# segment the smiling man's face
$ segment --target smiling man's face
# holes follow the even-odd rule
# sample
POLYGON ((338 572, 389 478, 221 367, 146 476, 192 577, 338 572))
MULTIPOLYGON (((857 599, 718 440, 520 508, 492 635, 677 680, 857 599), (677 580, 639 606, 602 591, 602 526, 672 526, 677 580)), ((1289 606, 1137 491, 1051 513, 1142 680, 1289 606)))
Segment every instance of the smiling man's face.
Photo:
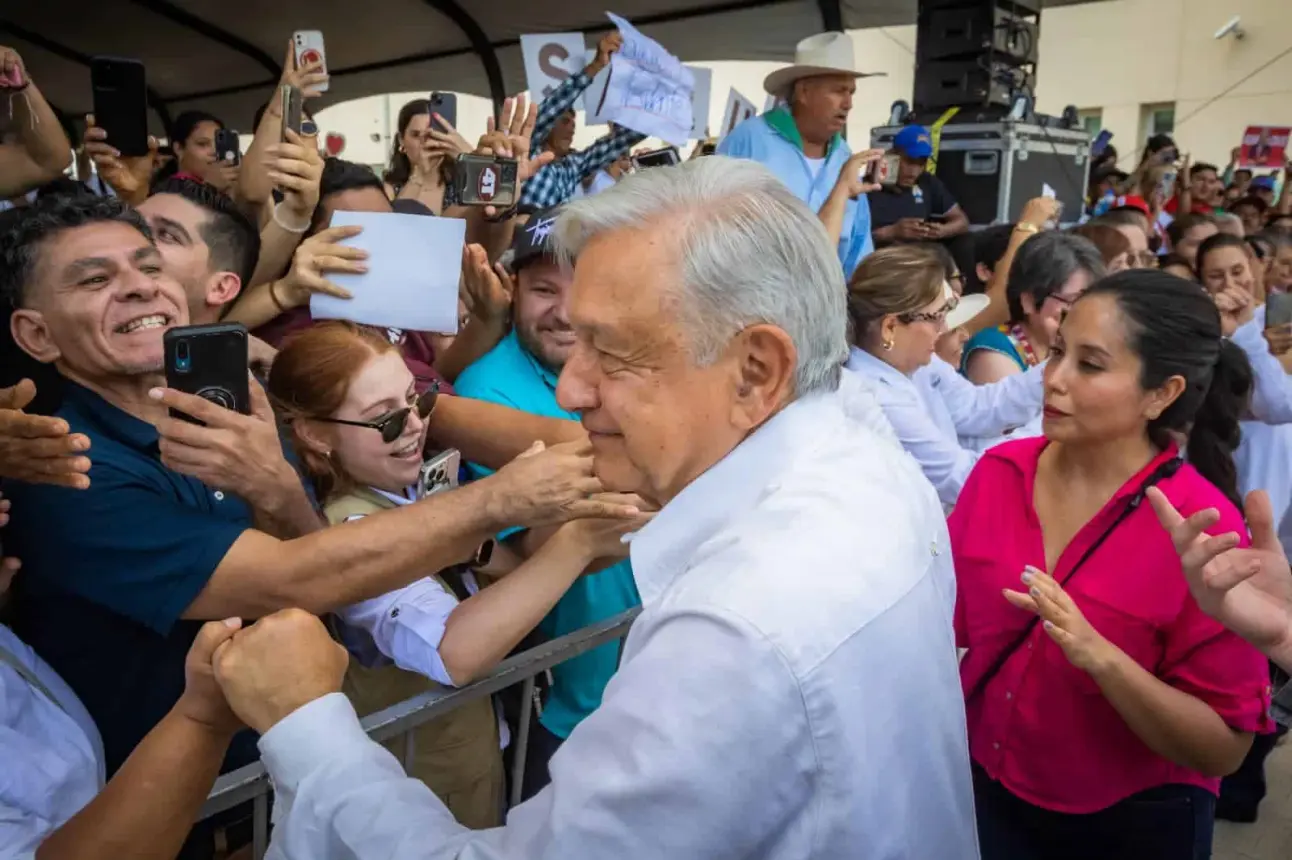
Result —
POLYGON ((572 277, 570 272, 562 269, 556 262, 543 258, 524 266, 519 273, 513 313, 516 332, 519 340, 528 351, 553 373, 559 374, 575 342, 575 336, 567 315, 567 303, 572 277))
POLYGON ((163 333, 169 328, 189 322, 185 296, 177 281, 163 273, 162 257, 151 241, 131 224, 109 220, 60 231, 41 242, 21 308, 15 312, 11 324, 17 344, 39 361, 56 364, 65 375, 77 381, 96 381, 158 373, 163 369, 163 333))

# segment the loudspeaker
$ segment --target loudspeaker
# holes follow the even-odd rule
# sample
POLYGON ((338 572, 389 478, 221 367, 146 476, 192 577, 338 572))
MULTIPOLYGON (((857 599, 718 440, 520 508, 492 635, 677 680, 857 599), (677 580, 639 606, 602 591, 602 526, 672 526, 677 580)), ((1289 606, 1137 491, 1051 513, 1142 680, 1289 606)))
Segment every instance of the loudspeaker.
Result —
POLYGON ((1020 92, 1030 92, 1034 84, 1034 67, 1038 58, 1040 0, 919 0, 913 108, 917 116, 939 111, 952 106, 985 109, 1007 108, 1020 92))
POLYGON ((971 58, 990 52, 994 59, 1021 64, 1036 62, 1038 31, 1036 24, 993 4, 976 3, 969 7, 932 9, 921 19, 917 33, 917 62, 971 58))

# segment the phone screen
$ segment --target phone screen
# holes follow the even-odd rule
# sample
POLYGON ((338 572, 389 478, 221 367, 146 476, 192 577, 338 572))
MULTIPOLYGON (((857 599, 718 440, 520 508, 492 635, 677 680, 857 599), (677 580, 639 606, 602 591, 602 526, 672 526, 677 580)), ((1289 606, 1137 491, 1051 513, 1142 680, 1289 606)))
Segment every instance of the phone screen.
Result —
POLYGON ((643 153, 632 158, 632 162, 636 168, 644 168, 676 165, 680 163, 680 155, 676 148, 670 147, 664 149, 643 153))
POLYGON ((1266 317, 1265 324, 1267 328, 1281 327, 1292 324, 1292 294, 1278 293, 1271 293, 1266 296, 1266 317))

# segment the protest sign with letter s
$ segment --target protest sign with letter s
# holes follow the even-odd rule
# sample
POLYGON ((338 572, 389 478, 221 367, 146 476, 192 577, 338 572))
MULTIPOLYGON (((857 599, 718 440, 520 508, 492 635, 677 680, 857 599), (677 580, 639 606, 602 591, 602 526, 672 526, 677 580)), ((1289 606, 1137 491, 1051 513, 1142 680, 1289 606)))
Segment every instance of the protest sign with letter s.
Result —
POLYGON ((521 35, 520 39, 530 100, 534 103, 540 103, 570 77, 584 69, 586 48, 583 33, 550 33, 521 35))
POLYGON ((729 134, 741 123, 758 115, 757 106, 733 88, 729 94, 720 131, 719 139, 725 138, 729 134))

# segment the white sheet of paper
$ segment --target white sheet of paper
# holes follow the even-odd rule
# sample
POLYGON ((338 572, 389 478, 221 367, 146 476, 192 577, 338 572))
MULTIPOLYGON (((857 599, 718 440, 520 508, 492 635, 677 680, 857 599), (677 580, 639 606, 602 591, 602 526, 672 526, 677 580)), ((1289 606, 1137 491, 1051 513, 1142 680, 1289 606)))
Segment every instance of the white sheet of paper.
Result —
MULTIPOLYGON (((585 53, 585 41, 582 32, 565 33, 523 34, 520 38, 529 96, 532 103, 540 103, 567 79, 583 69, 586 64, 585 53)), ((576 101, 576 108, 582 106, 576 101)))
POLYGON ((711 95, 712 75, 712 70, 696 66, 687 66, 694 78, 694 87, 692 95, 692 109, 693 121, 690 133, 690 137, 694 139, 702 139, 708 136, 711 95))
POLYGON ((733 88, 729 94, 720 131, 719 139, 725 138, 732 130, 742 122, 758 115, 756 105, 733 88))
POLYGON ((1041 194, 1044 198, 1057 199, 1057 191, 1047 183, 1043 183, 1041 194))
POLYGON ((343 243, 368 251, 367 274, 324 274, 327 278, 353 294, 349 300, 316 294, 311 297, 310 312, 315 319, 341 319, 367 325, 414 331, 453 334, 457 333, 459 288, 466 222, 462 219, 391 213, 337 211, 329 226, 361 225, 363 232, 343 243))
MULTIPOLYGON (((603 107, 606 88, 611 66, 607 65, 594 78, 581 97, 585 113, 584 124, 589 125, 603 125, 611 121, 612 117, 607 116, 603 107)), ((585 55, 585 66, 591 63, 597 53, 595 49, 588 49, 585 55)))
POLYGON ((693 125, 692 98, 695 82, 692 72, 656 42, 637 31, 627 20, 608 12, 607 16, 618 28, 623 38, 622 47, 612 57, 600 116, 607 120, 649 136, 655 136, 675 146, 683 146, 689 139, 693 125))

